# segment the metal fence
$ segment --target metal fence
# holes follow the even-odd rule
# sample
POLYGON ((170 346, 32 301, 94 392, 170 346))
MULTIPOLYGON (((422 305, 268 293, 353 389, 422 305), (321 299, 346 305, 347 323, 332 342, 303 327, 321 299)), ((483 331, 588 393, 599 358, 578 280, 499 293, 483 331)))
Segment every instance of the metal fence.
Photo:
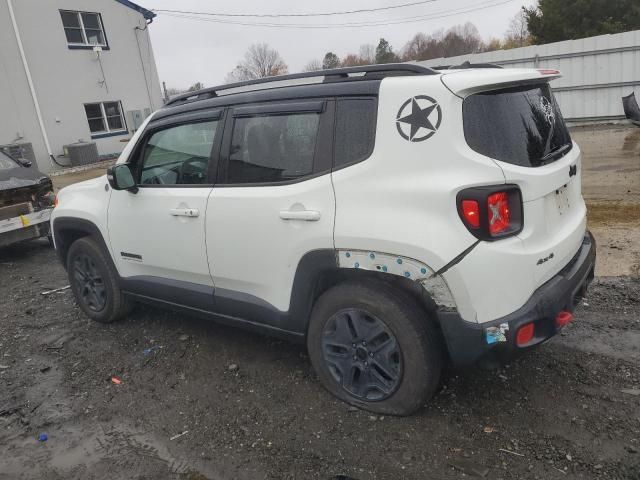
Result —
POLYGON ((640 30, 611 35, 606 35, 541 45, 445 58, 434 59, 417 63, 427 66, 456 65, 468 60, 473 63, 492 63, 507 67, 545 68, 561 70, 563 77, 552 83, 565 118, 573 123, 617 121, 624 118, 621 97, 630 94, 635 88, 640 95, 640 30))

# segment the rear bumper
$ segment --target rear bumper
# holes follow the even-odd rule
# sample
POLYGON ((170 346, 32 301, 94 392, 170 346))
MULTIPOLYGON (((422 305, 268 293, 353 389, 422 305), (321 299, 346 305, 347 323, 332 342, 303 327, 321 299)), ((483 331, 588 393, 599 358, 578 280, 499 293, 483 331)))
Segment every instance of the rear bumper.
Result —
POLYGON ((13 217, 0 220, 0 247, 6 246, 14 243, 44 236, 49 234, 50 230, 50 218, 52 209, 48 208, 27 213, 13 217))
POLYGON ((572 312, 593 279, 596 254, 596 245, 593 237, 588 230, 584 237, 580 250, 562 270, 538 289, 520 309, 502 318, 479 324, 465 321, 455 312, 439 312, 440 323, 452 362, 458 366, 469 366, 484 360, 496 360, 505 362, 542 343, 562 330, 556 326, 555 319, 559 312, 566 311, 572 312), (535 325, 533 339, 523 347, 516 345, 516 333, 520 327, 531 322, 535 325))

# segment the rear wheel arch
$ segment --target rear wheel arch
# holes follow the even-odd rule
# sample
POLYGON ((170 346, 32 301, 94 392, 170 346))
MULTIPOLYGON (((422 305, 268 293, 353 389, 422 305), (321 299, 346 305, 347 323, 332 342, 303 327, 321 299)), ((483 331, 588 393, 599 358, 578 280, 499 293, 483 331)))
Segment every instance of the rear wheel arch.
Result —
POLYGON ((332 287, 340 284, 355 283, 361 282, 375 285, 379 288, 390 288, 418 303, 425 313, 425 321, 433 323, 436 328, 440 330, 436 312, 438 307, 428 292, 416 281, 393 274, 361 269, 345 268, 339 268, 335 249, 323 249, 307 253, 300 261, 295 275, 290 304, 290 313, 293 318, 302 323, 301 330, 306 336, 308 329, 311 312, 319 297, 332 287))

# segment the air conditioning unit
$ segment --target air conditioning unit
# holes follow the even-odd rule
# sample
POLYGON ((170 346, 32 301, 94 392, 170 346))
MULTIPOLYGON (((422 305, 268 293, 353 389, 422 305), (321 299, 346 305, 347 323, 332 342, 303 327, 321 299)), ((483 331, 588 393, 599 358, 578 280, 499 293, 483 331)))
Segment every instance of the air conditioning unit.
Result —
POLYGON ((77 166, 91 164, 96 162, 99 160, 97 147, 95 142, 81 142, 65 145, 63 147, 64 154, 69 160, 71 166, 77 166))
POLYGON ((14 158, 23 158, 32 162, 32 164, 36 165, 36 161, 34 152, 33 147, 31 143, 24 142, 22 143, 16 143, 4 145, 0 145, 0 150, 14 158))

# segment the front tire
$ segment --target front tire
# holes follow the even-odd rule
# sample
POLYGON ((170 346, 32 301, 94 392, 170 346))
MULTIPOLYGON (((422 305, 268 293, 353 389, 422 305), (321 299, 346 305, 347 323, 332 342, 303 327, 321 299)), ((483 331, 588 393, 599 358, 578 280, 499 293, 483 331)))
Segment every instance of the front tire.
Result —
POLYGON ((117 275, 102 249, 91 237, 84 237, 74 242, 69 249, 67 259, 67 270, 69 281, 77 303, 88 317, 100 323, 111 323, 123 317, 131 311, 131 303, 122 293, 119 286, 117 275))
POLYGON ((311 361, 324 387, 341 400, 372 412, 393 415, 409 415, 421 407, 436 391, 439 384, 443 362, 443 351, 440 337, 430 321, 425 311, 412 296, 381 282, 348 283, 332 287, 320 297, 313 308, 307 338, 307 345, 311 361))

